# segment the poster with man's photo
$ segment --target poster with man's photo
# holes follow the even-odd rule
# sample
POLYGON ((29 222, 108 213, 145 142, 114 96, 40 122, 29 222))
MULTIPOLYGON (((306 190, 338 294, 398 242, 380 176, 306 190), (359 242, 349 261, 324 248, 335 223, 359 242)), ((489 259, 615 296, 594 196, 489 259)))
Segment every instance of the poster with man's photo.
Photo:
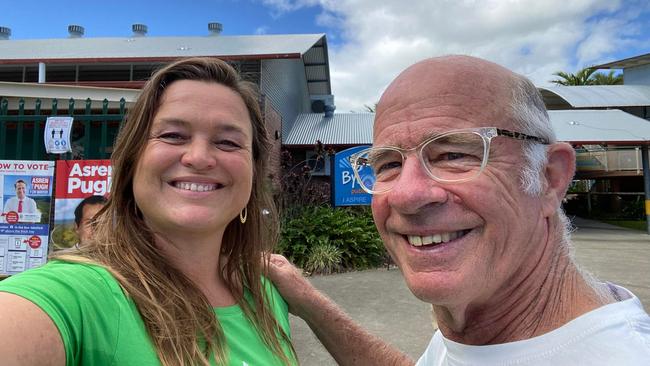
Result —
POLYGON ((2 209, 0 216, 0 275, 9 275, 19 273, 25 270, 39 266, 45 263, 47 259, 49 236, 49 225, 54 169, 54 162, 44 161, 0 160, 0 189, 2 209))
POLYGON ((110 160, 58 160, 56 165, 55 209, 51 244, 54 250, 67 248, 79 245, 84 238, 91 235, 87 224, 98 210, 103 206, 110 192, 111 178, 111 169, 110 160))

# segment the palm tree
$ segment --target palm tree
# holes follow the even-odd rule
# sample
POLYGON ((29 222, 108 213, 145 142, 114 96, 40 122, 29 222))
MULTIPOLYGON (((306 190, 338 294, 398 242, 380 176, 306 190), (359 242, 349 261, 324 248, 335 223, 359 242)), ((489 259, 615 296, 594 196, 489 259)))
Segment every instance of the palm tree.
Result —
POLYGON ((580 70, 574 74, 561 71, 555 72, 553 75, 559 76, 559 78, 549 81, 555 84, 565 86, 603 85, 618 85, 623 84, 623 74, 616 74, 612 69, 608 74, 598 72, 593 68, 587 67, 580 70))
POLYGON ((574 74, 561 71, 556 72, 553 74, 560 78, 556 79, 549 81, 558 85, 567 86, 593 85, 592 75, 596 70, 588 67, 580 70, 574 74))
POLYGON ((614 70, 610 70, 609 73, 595 73, 593 76, 594 85, 623 85, 623 74, 619 73, 620 74, 615 74, 614 70))
POLYGON ((375 105, 370 106, 365 104, 364 105, 364 112, 376 113, 376 108, 378 103, 377 102, 373 104, 375 105))

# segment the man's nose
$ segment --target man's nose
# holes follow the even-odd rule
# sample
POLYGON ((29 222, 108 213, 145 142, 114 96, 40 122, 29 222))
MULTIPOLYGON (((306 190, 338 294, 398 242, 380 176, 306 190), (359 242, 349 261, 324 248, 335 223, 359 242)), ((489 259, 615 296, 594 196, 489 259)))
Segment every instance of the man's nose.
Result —
POLYGON ((388 193, 388 203, 394 209, 404 214, 415 214, 423 208, 427 206, 441 204, 447 201, 448 197, 448 193, 440 183, 432 179, 427 173, 423 165, 416 156, 411 155, 406 157, 403 163, 401 173, 394 187, 388 193))
POLYGON ((186 149, 183 153, 181 160, 182 164, 197 170, 202 170, 214 168, 216 165, 216 147, 209 141, 204 141, 201 139, 193 139, 190 143, 186 145, 186 149))

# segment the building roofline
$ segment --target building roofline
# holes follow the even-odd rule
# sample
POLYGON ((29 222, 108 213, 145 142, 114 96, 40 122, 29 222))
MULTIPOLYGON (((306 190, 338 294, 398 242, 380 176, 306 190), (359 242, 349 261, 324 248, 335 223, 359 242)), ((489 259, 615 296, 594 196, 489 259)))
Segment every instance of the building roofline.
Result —
POLYGON ((592 68, 599 69, 619 69, 629 67, 639 66, 641 65, 650 64, 650 52, 645 54, 636 56, 615 61, 593 66, 592 68))
POLYGON ((0 65, 7 65, 18 64, 22 65, 35 62, 42 62, 50 64, 62 64, 73 63, 77 64, 90 63, 117 63, 140 62, 144 63, 151 62, 161 62, 166 63, 185 58, 194 57, 214 57, 228 61, 251 60, 280 59, 296 59, 302 56, 298 53, 281 53, 277 54, 245 55, 228 55, 224 56, 216 55, 193 56, 153 57, 129 57, 119 58, 115 57, 107 58, 50 58, 28 59, 0 59, 0 65))

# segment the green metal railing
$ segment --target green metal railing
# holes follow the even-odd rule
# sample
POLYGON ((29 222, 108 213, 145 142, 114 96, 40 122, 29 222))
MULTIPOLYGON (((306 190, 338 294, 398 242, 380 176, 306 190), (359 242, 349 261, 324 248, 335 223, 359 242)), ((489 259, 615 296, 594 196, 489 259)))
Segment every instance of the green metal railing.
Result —
POLYGON ((58 114, 58 99, 53 99, 49 113, 43 113, 40 99, 35 100, 34 109, 26 112, 24 99, 19 99, 17 111, 8 109, 9 101, 5 98, 0 98, 0 159, 7 160, 48 160, 77 158, 82 159, 105 159, 110 157, 110 153, 113 142, 125 113, 126 100, 122 98, 119 103, 119 110, 110 110, 108 99, 103 100, 101 112, 93 111, 91 98, 86 99, 84 112, 75 114, 75 99, 68 100, 68 111, 64 114, 58 114), (46 154, 43 133, 47 117, 59 115, 74 117, 72 144, 80 148, 80 152, 61 155, 46 154))

